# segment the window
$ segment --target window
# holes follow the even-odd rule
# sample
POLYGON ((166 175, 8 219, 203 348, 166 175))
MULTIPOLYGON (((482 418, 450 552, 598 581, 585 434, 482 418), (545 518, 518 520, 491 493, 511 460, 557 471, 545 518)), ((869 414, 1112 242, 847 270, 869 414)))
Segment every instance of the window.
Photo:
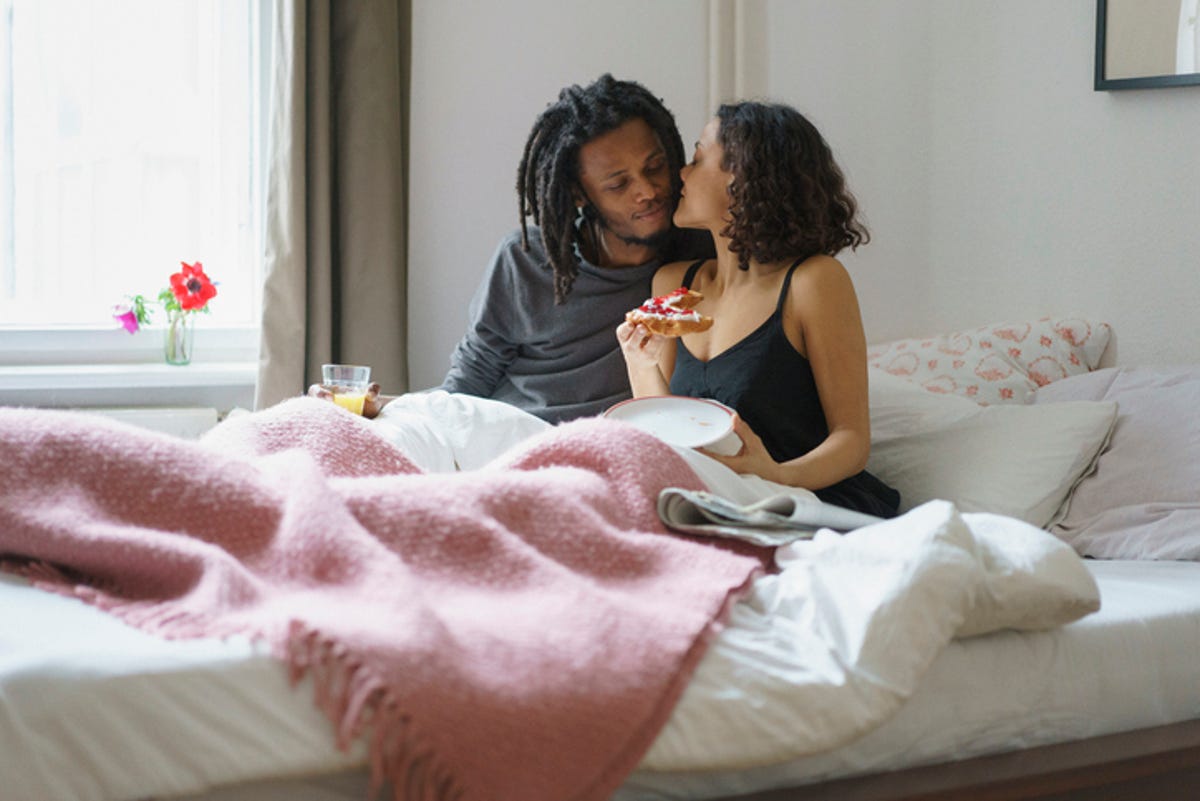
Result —
POLYGON ((0 0, 0 367, 16 349, 25 354, 7 363, 113 361, 113 352, 158 346, 153 330, 130 337, 111 319, 111 307, 128 294, 155 296, 182 261, 202 261, 220 293, 198 325, 228 343, 231 330, 256 346, 260 298, 266 72, 269 67, 269 1, 253 0, 0 0), (62 347, 22 348, 11 343, 30 340, 31 331, 46 337, 64 336, 62 347))

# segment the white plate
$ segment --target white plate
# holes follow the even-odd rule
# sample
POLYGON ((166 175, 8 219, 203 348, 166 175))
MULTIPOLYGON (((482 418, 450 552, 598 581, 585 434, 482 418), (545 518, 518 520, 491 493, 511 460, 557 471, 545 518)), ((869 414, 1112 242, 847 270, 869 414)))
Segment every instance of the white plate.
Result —
POLYGON ((715 443, 730 433, 733 427, 733 410, 715 400, 676 396, 651 396, 623 401, 607 409, 602 416, 623 421, 654 435, 669 444, 682 447, 702 447, 715 443))

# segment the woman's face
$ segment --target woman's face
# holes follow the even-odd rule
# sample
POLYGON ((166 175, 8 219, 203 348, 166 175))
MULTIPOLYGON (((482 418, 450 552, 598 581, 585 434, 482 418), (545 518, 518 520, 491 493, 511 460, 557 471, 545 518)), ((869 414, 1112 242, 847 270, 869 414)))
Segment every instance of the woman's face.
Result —
POLYGON ((695 146, 692 161, 683 167, 680 172, 683 183, 681 197, 673 219, 678 227, 720 229, 730 222, 729 213, 730 199, 728 188, 733 179, 733 175, 722 168, 724 152, 717 140, 719 120, 714 117, 704 128, 695 146))

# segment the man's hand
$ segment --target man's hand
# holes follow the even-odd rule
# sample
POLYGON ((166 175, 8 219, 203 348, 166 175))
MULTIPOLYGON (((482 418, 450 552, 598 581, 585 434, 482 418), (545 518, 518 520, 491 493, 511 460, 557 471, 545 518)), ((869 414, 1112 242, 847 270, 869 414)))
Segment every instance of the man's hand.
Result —
MULTIPOLYGON (((392 398, 379 395, 381 386, 377 383, 371 383, 368 388, 363 405, 363 417, 369 419, 375 418, 383 408, 392 398)), ((327 388, 320 384, 314 384, 309 387, 307 392, 308 396, 333 402, 333 393, 327 388)))

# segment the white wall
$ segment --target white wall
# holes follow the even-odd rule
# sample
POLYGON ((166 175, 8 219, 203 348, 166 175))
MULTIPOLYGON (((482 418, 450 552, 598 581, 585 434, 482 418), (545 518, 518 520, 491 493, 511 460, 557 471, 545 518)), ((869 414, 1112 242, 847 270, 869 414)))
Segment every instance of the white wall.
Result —
POLYGON ((566 84, 587 84, 606 71, 619 78, 637 80, 659 96, 675 115, 686 143, 694 140, 707 117, 707 3, 696 0, 505 0, 414 0, 409 195, 410 388, 417 389, 441 383, 453 348, 466 326, 466 305, 499 239, 518 225, 515 187, 517 164, 534 119, 566 84))
POLYGON ((810 113, 843 160, 872 225, 876 240, 847 261, 858 285, 872 341, 1052 314, 1081 314, 1114 324, 1119 363, 1200 362, 1200 339, 1194 322, 1200 295, 1200 87, 1112 92, 1092 91, 1096 3, 1091 0, 904 0, 858 0, 838 4, 817 0, 773 0, 767 4, 767 92, 810 113))
MULTIPOLYGON (((1079 314, 1115 325, 1119 363, 1200 362, 1200 339, 1193 322, 1200 297, 1200 87, 1114 92, 1092 91, 1096 3, 1085 0, 737 0, 740 43, 741 92, 790 102, 808 114, 829 139, 864 210, 874 241, 844 259, 856 279, 869 340, 878 341, 1053 314, 1079 314)), ((688 143, 708 116, 708 13, 734 0, 512 0, 502 3, 460 0, 415 0, 410 195, 410 384, 414 389, 439 383, 465 322, 465 305, 497 240, 516 225, 515 169, 532 120, 563 84, 590 81, 604 71, 641 81, 667 100, 688 143)))

